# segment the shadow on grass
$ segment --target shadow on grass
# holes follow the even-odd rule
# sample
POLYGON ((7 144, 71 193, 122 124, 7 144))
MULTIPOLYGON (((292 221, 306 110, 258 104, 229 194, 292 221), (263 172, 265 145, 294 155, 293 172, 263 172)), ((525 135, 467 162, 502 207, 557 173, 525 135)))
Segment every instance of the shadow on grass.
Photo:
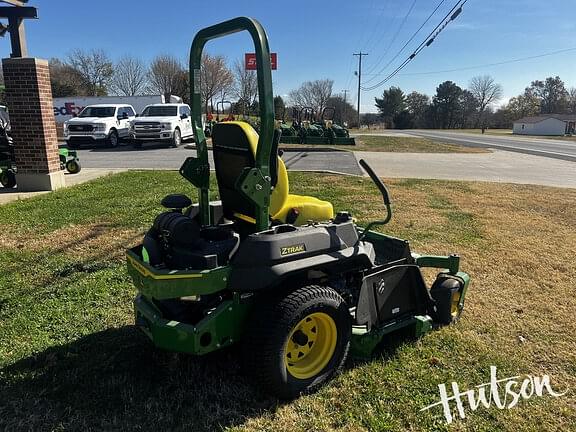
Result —
POLYGON ((260 394, 240 370, 237 351, 230 351, 199 357, 163 352, 155 349, 135 327, 128 326, 89 335, 69 344, 52 348, 8 366, 0 370, 0 430, 215 430, 243 423, 248 418, 275 409, 278 401, 260 394))

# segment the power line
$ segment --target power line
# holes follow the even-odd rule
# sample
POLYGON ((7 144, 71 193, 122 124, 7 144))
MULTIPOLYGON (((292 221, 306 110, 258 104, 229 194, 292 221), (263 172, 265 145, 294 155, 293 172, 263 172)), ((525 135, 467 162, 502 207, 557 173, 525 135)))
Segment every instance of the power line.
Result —
POLYGON ((400 32, 404 26, 412 11, 417 1, 418 0, 413 0, 408 10, 403 19, 391 40, 384 52, 377 61, 371 68, 368 72, 370 73, 374 71, 380 64, 389 51, 392 46, 396 40, 400 32))
MULTIPOLYGON (((369 36, 363 44, 357 44, 361 48, 368 48, 371 44, 373 38, 378 35, 378 31, 380 26, 380 21, 383 17, 385 12, 388 12, 391 6, 391 0, 383 2, 387 5, 381 4, 379 6, 379 13, 376 17, 372 31, 369 36)), ((375 1, 372 4, 371 10, 375 9, 375 1)), ((377 43, 382 37, 374 39, 377 43)), ((366 30, 364 28, 364 33, 366 30)), ((387 33, 387 31, 384 32, 387 33)))
POLYGON ((391 73, 385 78, 376 84, 366 88, 361 87, 362 90, 368 91, 373 90, 383 85, 393 77, 418 55, 423 49, 431 45, 435 39, 444 29, 447 25, 458 17, 462 11, 462 9, 468 0, 459 0, 456 4, 441 21, 407 59, 403 62, 391 73))
MULTIPOLYGON (((422 29, 435 14, 438 10, 445 2, 447 0, 441 0, 437 5, 434 10, 430 13, 426 19, 397 53, 377 74, 370 74, 374 69, 370 70, 368 74, 364 75, 372 75, 376 76, 381 75, 383 71, 387 69, 392 62, 397 58, 412 41, 418 34, 422 29)), ((374 77, 365 82, 368 83, 374 80, 374 77)))
POLYGON ((469 70, 502 65, 525 61, 559 54, 567 52, 576 51, 576 47, 574 47, 541 54, 498 62, 472 66, 459 68, 434 71, 422 72, 418 72, 399 74, 399 76, 405 76, 428 75, 446 73, 453 72, 469 70))

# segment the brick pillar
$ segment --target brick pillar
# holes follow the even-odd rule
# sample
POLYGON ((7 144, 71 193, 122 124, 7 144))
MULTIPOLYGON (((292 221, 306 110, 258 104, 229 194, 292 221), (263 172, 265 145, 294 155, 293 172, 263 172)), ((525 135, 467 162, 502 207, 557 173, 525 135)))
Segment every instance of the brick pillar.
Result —
POLYGON ((53 106, 48 61, 35 58, 6 58, 2 60, 6 92, 6 99, 10 117, 13 141, 14 139, 18 190, 25 191, 53 190, 64 186, 64 174, 60 169, 56 129, 53 111, 53 106))

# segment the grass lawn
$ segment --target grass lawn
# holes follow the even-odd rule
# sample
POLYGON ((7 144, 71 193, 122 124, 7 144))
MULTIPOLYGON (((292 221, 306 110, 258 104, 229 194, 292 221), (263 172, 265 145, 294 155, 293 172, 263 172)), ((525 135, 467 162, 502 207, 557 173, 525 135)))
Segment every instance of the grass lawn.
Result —
POLYGON ((309 148, 318 147, 352 151, 394 152, 407 153, 490 153, 487 149, 463 146, 456 144, 444 143, 431 140, 426 138, 412 137, 380 136, 373 136, 364 135, 355 137, 356 142, 356 146, 342 145, 318 145, 280 144, 280 148, 309 148))
MULTIPOLYGON (((350 150, 365 151, 388 152, 415 153, 488 153, 491 151, 480 148, 462 146, 457 144, 443 143, 424 138, 387 136, 358 136, 356 139, 357 146, 350 146, 350 150)), ((339 147, 348 149, 347 145, 339 147)))
MULTIPOLYGON (((576 299, 574 294, 576 229, 576 190, 486 183, 409 180, 388 181, 396 215, 385 232, 411 240, 414 251, 441 254, 457 252, 463 256, 462 269, 473 275, 465 311, 459 324, 434 331, 418 341, 399 340, 368 362, 350 361, 340 377, 317 393, 283 405, 261 393, 241 373, 234 350, 199 358, 158 351, 132 325, 133 288, 125 271, 123 249, 139 241, 160 209, 159 200, 167 193, 183 192, 195 197, 192 187, 175 172, 127 172, 31 199, 0 206, 0 430, 179 430, 320 431, 329 430, 352 431, 576 431, 576 352, 574 344, 576 299), (555 391, 570 390, 562 397, 535 397, 507 410, 481 408, 446 426, 440 407, 421 413, 420 409, 438 400, 438 384, 456 381, 463 390, 488 381, 490 365, 498 366, 499 378, 525 374, 549 374, 555 391)), ((365 178, 291 173, 292 190, 332 201, 337 209, 351 210, 361 224, 383 215, 383 205, 375 187, 365 178)))

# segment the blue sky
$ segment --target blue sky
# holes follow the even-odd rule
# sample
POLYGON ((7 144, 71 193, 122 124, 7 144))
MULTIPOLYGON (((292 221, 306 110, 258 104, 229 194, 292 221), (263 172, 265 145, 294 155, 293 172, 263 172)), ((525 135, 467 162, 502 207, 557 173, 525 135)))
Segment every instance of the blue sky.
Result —
MULTIPOLYGON (((325 78, 334 79, 334 93, 349 89, 348 98, 356 99, 357 80, 353 73, 357 68, 357 58, 351 54, 360 50, 370 53, 363 61, 364 80, 368 86, 379 81, 377 74, 424 21, 440 0, 417 0, 404 25, 400 26, 413 0, 300 1, 282 2, 243 0, 211 2, 187 1, 114 1, 102 0, 95 2, 66 0, 48 1, 30 0, 30 5, 38 7, 39 20, 27 22, 26 28, 30 55, 43 58, 64 57, 74 48, 102 48, 114 59, 128 53, 148 60, 160 53, 170 53, 186 61, 191 40, 200 28, 240 15, 250 16, 259 20, 267 30, 272 51, 278 52, 279 69, 272 73, 276 94, 284 95, 304 81, 325 78)), ((448 26, 430 47, 425 49, 403 71, 384 86, 369 92, 362 92, 362 112, 375 111, 373 99, 390 85, 400 86, 406 92, 414 90, 433 95, 438 84, 449 79, 465 88, 473 75, 490 74, 503 86, 506 99, 520 93, 533 80, 559 74, 568 87, 576 86, 576 23, 574 16, 574 0, 469 0, 460 16, 448 26), (569 48, 575 50, 561 54, 499 66, 488 66, 468 70, 428 74, 423 73, 463 68, 541 54, 569 48)), ((233 61, 251 50, 249 37, 243 33, 209 43, 207 47, 212 54, 223 54, 233 61)), ((389 72, 411 53, 410 49, 418 45, 454 4, 457 0, 445 0, 440 9, 403 53, 383 73, 389 72)), ((9 40, 6 36, 0 44, 2 58, 9 56, 9 40)))

